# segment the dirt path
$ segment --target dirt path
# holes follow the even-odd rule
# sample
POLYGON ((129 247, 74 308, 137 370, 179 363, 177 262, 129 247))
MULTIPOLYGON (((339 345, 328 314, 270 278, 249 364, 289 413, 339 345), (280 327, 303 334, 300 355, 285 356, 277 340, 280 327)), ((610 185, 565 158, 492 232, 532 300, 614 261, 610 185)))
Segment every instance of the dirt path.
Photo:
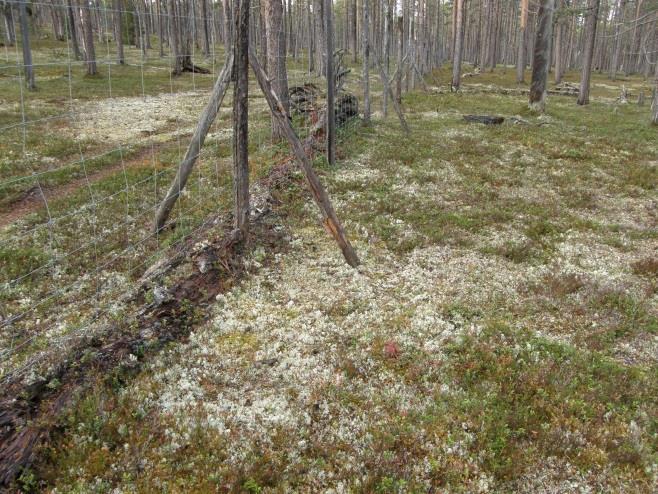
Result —
POLYGON ((151 162, 146 163, 145 159, 153 152, 153 148, 149 147, 140 151, 130 159, 119 161, 109 166, 67 183, 56 186, 39 188, 38 186, 34 186, 28 190, 18 199, 8 206, 9 210, 0 212, 0 229, 30 214, 45 209, 45 204, 65 197, 90 184, 96 183, 121 171, 125 168, 137 168, 147 166, 153 166, 151 162))

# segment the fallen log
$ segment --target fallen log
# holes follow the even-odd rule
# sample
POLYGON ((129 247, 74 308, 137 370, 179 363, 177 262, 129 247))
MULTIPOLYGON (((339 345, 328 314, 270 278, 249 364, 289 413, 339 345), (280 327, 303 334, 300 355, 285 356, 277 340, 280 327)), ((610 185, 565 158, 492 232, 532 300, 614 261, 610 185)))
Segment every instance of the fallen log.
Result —
POLYGON ((499 125, 503 123, 506 118, 498 116, 478 115, 464 115, 463 117, 467 122, 472 123, 481 123, 487 125, 499 125))
MULTIPOLYGON (((67 354, 48 370, 38 370, 43 377, 34 382, 27 382, 19 375, 3 381, 3 395, 0 401, 0 493, 37 460, 40 447, 47 441, 63 414, 73 406, 80 395, 117 369, 121 369, 130 355, 154 354, 169 342, 183 340, 195 326, 197 312, 188 310, 190 302, 197 308, 212 303, 217 295, 228 290, 248 272, 243 259, 250 254, 233 232, 230 214, 225 218, 206 222, 201 231, 206 232, 207 241, 200 245, 197 238, 191 238, 166 256, 163 261, 147 270, 134 293, 126 296, 122 302, 134 308, 131 315, 121 323, 114 323, 101 327, 92 334, 84 334, 72 342, 67 354), (192 264, 194 269, 189 270, 185 264, 180 271, 187 274, 178 279, 155 300, 148 303, 146 293, 167 275, 176 278, 170 273, 184 263, 192 264)), ((274 254, 285 248, 284 234, 272 225, 270 204, 274 201, 271 194, 274 189, 269 175, 254 187, 260 192, 254 195, 251 240, 265 243, 265 252, 274 254)), ((277 182, 289 180, 292 173, 292 165, 286 161, 283 166, 275 167, 271 173, 277 182)), ((131 362, 130 372, 137 372, 143 361, 131 362)))

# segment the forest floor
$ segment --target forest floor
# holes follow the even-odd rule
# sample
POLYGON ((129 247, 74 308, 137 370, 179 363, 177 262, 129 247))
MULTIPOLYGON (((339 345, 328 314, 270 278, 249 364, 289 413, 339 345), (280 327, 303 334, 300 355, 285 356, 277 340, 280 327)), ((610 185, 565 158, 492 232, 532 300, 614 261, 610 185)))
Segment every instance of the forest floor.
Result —
MULTIPOLYGON (((353 127, 341 136, 339 164, 334 168, 315 160, 363 264, 356 271, 346 266, 335 245, 318 224, 316 211, 299 174, 275 191, 275 219, 287 240, 276 254, 257 247, 246 258, 251 274, 215 297, 184 342, 172 342, 161 353, 126 355, 126 369, 139 360, 140 371, 102 376, 57 425, 37 464, 19 478, 18 487, 55 492, 519 492, 523 493, 656 492, 658 481, 658 142, 647 107, 615 102, 622 83, 635 95, 643 83, 639 78, 611 82, 595 76, 592 105, 579 108, 571 97, 550 97, 545 116, 528 113, 524 96, 498 94, 497 88, 515 88, 511 68, 464 80, 473 93, 411 92, 403 99, 412 132, 404 136, 394 118, 377 113, 372 127, 353 127), (504 125, 488 127, 464 122, 463 114, 494 114, 508 117, 504 125)), ((133 106, 144 97, 124 95, 122 110, 101 100, 89 114, 98 118, 84 128, 101 132, 82 138, 52 129, 53 138, 34 142, 62 153, 84 145, 103 157, 92 170, 116 169, 115 147, 134 138, 102 123, 126 119, 139 136, 129 154, 144 166, 120 166, 115 175, 99 176, 94 190, 108 199, 107 224, 88 225, 85 217, 67 220, 53 243, 64 253, 86 233, 109 227, 117 217, 135 216, 118 242, 100 246, 89 259, 73 259, 58 276, 67 280, 101 255, 138 237, 150 220, 136 215, 152 206, 142 195, 150 187, 149 174, 177 161, 193 118, 181 124, 140 112, 133 106), (135 188, 113 203, 112 194, 128 180, 135 188)), ((217 200, 217 190, 230 190, 226 114, 213 132, 191 195, 197 195, 195 218, 229 206, 230 194, 217 200)), ((41 262, 51 254, 28 250, 12 239, 29 235, 46 213, 34 210, 2 228, 2 274, 10 279, 24 262, 41 262)), ((31 351, 65 348, 66 330, 91 309, 76 301, 83 288, 76 288, 65 307, 43 306, 43 317, 55 325, 31 351)), ((130 289, 140 274, 114 264, 101 272, 113 290, 96 292, 100 298, 130 289)), ((23 297, 37 298, 46 278, 35 278, 31 284, 2 294, 8 311, 29 305, 23 297)), ((254 145, 254 176, 263 178, 288 152, 254 145)), ((89 202, 85 187, 54 200, 53 215, 89 202)), ((191 106, 175 115, 194 115, 200 105, 193 88, 176 103, 191 106)), ((67 187, 81 175, 56 176, 49 187, 67 187)), ((6 135, 0 144, 17 153, 22 144, 6 135)), ((12 200, 0 200, 8 212, 23 190, 11 188, 12 200)), ((151 244, 144 244, 133 263, 146 262, 151 244)), ((21 365, 29 355, 4 363, 4 373, 21 365)), ((165 246, 184 235, 176 230, 159 241, 165 246)), ((13 163, 7 159, 2 180, 11 181, 13 163)), ((447 80, 448 68, 433 74, 439 82, 447 80)), ((110 318, 122 319, 124 308, 114 307, 110 318)), ((154 88, 153 101, 170 102, 154 88)), ((266 133, 270 123, 264 117, 257 128, 266 133)), ((15 118, 9 108, 0 117, 15 118)), ((93 278, 81 283, 94 288, 93 278)))

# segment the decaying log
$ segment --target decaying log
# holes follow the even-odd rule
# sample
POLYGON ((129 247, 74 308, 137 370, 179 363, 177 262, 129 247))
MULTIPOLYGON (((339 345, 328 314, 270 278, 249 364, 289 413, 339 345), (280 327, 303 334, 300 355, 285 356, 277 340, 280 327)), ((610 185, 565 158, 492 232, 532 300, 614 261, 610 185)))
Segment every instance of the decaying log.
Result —
POLYGON ((184 62, 181 69, 180 73, 174 75, 177 75, 186 72, 204 74, 211 74, 210 70, 206 68, 198 66, 190 62, 184 62))
POLYGON ((479 115, 464 115, 463 117, 467 122, 474 123, 481 123, 487 125, 500 125, 505 121, 504 117, 497 116, 479 115))
POLYGON ((279 123, 290 144, 293 153, 301 166, 309 185, 312 194, 323 216, 323 223, 328 232, 332 235, 338 244, 348 264, 353 267, 358 266, 360 262, 341 225, 334 210, 327 193, 314 170, 302 143, 299 139, 292 126, 288 115, 272 88, 269 80, 252 49, 250 47, 249 59, 252 68, 273 115, 279 123))
POLYGON ((306 83, 302 85, 289 87, 289 95, 291 106, 291 110, 297 113, 306 115, 318 111, 316 104, 320 97, 320 90, 314 83, 306 83))
MULTIPOLYGON (((206 240, 200 246, 196 238, 191 238, 174 248, 163 260, 144 274, 136 290, 121 301, 135 310, 122 322, 110 323, 89 336, 83 335, 68 346, 66 355, 59 355, 60 360, 36 382, 27 383, 19 376, 3 380, 3 395, 0 399, 0 493, 37 459, 39 449, 58 425, 63 413, 69 410, 84 391, 97 384, 99 378, 110 375, 112 370, 123 367, 131 354, 136 355, 146 350, 148 355, 157 352, 169 342, 184 339, 194 327, 194 315, 185 311, 185 307, 190 301, 196 306, 213 303, 217 294, 225 292, 246 274, 245 259, 249 254, 230 224, 230 217, 208 220, 202 227, 206 240), (190 262, 198 268, 172 283, 159 300, 148 302, 144 295, 152 286, 160 286, 164 277, 183 262, 190 262), (140 328, 136 332, 127 328, 140 328)), ((284 235, 267 218, 271 211, 268 207, 272 200, 269 175, 262 182, 261 192, 254 195, 254 210, 259 212, 252 217, 253 237, 264 243, 266 252, 276 252, 285 247, 284 235)), ((137 372, 142 360, 130 363, 130 372, 137 372)), ((271 172, 279 176, 284 172, 278 167, 271 172)))

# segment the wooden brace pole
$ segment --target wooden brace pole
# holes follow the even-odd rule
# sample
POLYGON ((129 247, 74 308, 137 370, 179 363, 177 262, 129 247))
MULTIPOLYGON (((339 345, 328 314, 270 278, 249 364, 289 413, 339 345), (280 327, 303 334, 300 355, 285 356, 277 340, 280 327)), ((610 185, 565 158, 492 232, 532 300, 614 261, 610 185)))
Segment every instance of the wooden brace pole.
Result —
POLYGON ((156 214, 155 227, 156 232, 163 228, 177 200, 185 186, 198 158, 208 132, 216 117, 232 77, 233 67, 233 53, 231 50, 224 66, 214 86, 210 99, 202 113, 193 136, 178 170, 177 174, 172 183, 156 214))
MULTIPOLYGON (((323 224, 327 230, 337 242, 348 264, 353 267, 357 267, 360 263, 357 255, 346 236, 334 210, 328 195, 313 167, 302 143, 299 139, 290 122, 290 118, 272 88, 269 80, 250 46, 249 61, 273 115, 278 122, 290 145, 306 177, 312 194, 323 216, 323 224)), ((332 111, 332 107, 327 110, 332 111)))

